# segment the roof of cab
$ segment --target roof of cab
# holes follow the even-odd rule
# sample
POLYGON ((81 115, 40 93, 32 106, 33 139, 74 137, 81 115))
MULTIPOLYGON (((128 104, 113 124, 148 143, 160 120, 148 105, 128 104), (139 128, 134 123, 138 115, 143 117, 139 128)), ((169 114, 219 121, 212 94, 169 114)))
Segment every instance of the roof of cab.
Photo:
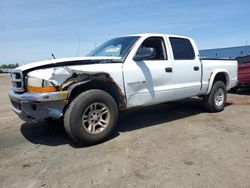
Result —
POLYGON ((145 37, 156 36, 160 36, 164 35, 168 37, 172 37, 185 38, 190 38, 186 36, 176 35, 168 34, 154 33, 140 33, 142 34, 138 34, 126 35, 127 36, 136 36, 145 37))

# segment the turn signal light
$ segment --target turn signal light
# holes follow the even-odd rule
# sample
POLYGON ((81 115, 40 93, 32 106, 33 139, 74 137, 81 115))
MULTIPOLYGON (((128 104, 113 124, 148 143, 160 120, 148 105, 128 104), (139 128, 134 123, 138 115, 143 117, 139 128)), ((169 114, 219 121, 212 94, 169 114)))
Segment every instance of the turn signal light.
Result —
POLYGON ((52 86, 46 87, 36 87, 28 86, 27 90, 28 90, 29 93, 43 93, 52 92, 56 92, 56 88, 52 86))

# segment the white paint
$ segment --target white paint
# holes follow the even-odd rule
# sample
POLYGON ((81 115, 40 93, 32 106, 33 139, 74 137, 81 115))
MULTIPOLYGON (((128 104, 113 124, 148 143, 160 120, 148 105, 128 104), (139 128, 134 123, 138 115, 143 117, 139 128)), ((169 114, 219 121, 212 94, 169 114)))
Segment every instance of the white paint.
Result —
POLYGON ((237 81, 237 61, 209 60, 204 60, 200 61, 198 49, 194 41, 190 38, 181 36, 160 34, 140 34, 141 37, 129 54, 123 66, 125 88, 127 97, 127 103, 128 107, 141 106, 145 106, 164 102, 177 100, 203 94, 207 94, 211 91, 207 88, 212 86, 213 80, 214 79, 209 77, 214 73, 214 77, 217 73, 224 72, 228 72, 228 81, 227 88, 228 90, 236 85, 237 81), (168 55, 168 60, 148 61, 135 62, 133 59, 138 49, 145 39, 154 36, 163 37, 168 55), (169 39, 169 37, 181 37, 190 40, 195 52, 195 60, 174 60, 172 50, 169 39), (169 67, 173 69, 173 73, 165 73, 165 67, 169 67), (199 71, 194 71, 194 65, 199 67, 199 71))

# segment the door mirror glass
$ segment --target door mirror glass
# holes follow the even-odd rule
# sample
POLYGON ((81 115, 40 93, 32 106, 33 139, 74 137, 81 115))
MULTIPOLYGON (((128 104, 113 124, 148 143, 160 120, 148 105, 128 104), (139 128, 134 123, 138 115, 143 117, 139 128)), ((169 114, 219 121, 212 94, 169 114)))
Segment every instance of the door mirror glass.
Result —
POLYGON ((156 52, 155 48, 149 47, 141 47, 143 48, 139 49, 137 53, 133 59, 136 61, 140 61, 152 58, 156 56, 156 52))

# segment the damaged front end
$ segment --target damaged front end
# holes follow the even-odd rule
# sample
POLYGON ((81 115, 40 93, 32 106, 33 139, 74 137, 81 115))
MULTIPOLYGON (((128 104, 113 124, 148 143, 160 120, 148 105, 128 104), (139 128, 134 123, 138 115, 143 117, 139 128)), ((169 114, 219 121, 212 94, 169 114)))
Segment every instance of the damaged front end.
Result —
POLYGON ((11 101, 12 107, 14 111, 22 120, 27 121, 40 121, 52 119, 61 119, 59 118, 63 116, 63 110, 68 101, 67 99, 68 97, 68 93, 67 91, 48 93, 28 93, 18 94, 11 90, 9 90, 9 96, 11 101))
MULTIPOLYGON (((27 121, 42 121, 50 119, 60 119, 63 115, 63 110, 68 101, 69 91, 62 91, 60 87, 59 78, 57 82, 53 79, 52 75, 56 73, 52 68, 49 69, 45 69, 35 70, 30 72, 17 70, 14 70, 11 75, 11 87, 8 93, 9 95, 13 110, 22 120, 27 121)), ((65 77, 66 80, 66 74, 65 77)))
POLYGON ((58 65, 58 67, 38 69, 36 70, 22 71, 14 70, 11 76, 11 81, 12 85, 9 91, 9 95, 14 112, 24 121, 41 121, 51 119, 60 119, 63 115, 65 107, 76 93, 88 89, 102 89, 110 93, 116 100, 120 110, 126 109, 126 98, 120 88, 108 73, 102 72, 90 72, 73 69, 67 66, 62 67, 58 65))

